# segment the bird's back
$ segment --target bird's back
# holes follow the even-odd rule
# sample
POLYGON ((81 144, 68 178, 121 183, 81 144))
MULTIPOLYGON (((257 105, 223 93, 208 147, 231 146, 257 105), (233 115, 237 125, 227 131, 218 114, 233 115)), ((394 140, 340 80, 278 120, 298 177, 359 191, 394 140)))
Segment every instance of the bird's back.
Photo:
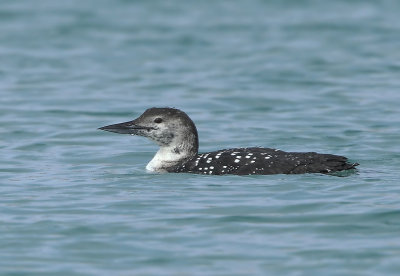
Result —
POLYGON ((251 148, 239 148, 227 149, 206 153, 199 154, 174 168, 170 171, 177 172, 182 172, 217 175, 224 174, 234 174, 238 175, 259 174, 263 175, 272 174, 290 174, 313 173, 328 173, 356 168, 357 164, 348 163, 347 157, 328 154, 321 154, 313 152, 300 153, 298 152, 286 152, 274 149, 253 147, 251 148))

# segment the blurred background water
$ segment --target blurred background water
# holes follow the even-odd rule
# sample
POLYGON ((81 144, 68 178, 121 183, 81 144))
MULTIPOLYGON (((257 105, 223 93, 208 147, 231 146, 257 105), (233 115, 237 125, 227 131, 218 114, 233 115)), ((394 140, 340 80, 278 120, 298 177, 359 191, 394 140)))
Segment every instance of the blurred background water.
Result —
POLYGON ((398 275, 400 268, 400 144, 400 2, 395 0, 377 1, 316 1, 311 0, 187 1, 135 1, 121 0, 55 1, 1 0, 0 8, 0 275, 398 275), (158 147, 145 139, 97 131, 97 127, 132 119, 151 106, 168 106, 180 108, 191 116, 199 130, 201 152, 231 147, 262 146, 291 151, 312 151, 341 154, 361 164, 357 173, 344 177, 317 175, 227 176, 207 176, 184 174, 149 174, 144 168, 158 147))

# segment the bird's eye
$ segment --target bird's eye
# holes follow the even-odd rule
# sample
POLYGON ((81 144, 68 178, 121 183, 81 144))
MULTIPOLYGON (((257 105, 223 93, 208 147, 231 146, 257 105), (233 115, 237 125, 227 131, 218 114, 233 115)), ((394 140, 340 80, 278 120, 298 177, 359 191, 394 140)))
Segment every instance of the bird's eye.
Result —
POLYGON ((153 121, 156 123, 161 123, 163 120, 161 118, 157 118, 153 121))

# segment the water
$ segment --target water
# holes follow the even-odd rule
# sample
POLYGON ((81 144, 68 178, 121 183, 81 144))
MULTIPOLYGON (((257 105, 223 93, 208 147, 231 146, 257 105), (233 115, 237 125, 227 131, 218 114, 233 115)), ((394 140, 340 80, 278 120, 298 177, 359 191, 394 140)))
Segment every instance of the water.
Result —
POLYGON ((5 275, 397 275, 400 268, 400 172, 400 77, 400 4, 397 0, 377 1, 122 1, 22 1, 2 0, 0 4, 0 173, 0 274, 5 275), (341 154, 360 164, 358 173, 343 177, 321 175, 207 176, 184 174, 148 174, 144 169, 157 147, 143 138, 120 135, 98 131, 98 127, 132 119, 151 106, 173 106, 186 111, 196 123, 199 131, 201 152, 243 146, 265 146, 291 151, 312 151, 341 154))

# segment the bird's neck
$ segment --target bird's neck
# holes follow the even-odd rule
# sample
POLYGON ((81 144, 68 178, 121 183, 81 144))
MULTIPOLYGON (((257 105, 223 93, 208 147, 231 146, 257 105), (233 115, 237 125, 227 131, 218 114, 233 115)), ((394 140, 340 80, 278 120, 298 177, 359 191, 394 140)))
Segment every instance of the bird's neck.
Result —
POLYGON ((182 146, 176 145, 178 146, 162 146, 157 152, 151 161, 147 164, 146 169, 150 171, 159 172, 165 172, 174 167, 193 157, 197 155, 197 147, 192 147, 182 146))

